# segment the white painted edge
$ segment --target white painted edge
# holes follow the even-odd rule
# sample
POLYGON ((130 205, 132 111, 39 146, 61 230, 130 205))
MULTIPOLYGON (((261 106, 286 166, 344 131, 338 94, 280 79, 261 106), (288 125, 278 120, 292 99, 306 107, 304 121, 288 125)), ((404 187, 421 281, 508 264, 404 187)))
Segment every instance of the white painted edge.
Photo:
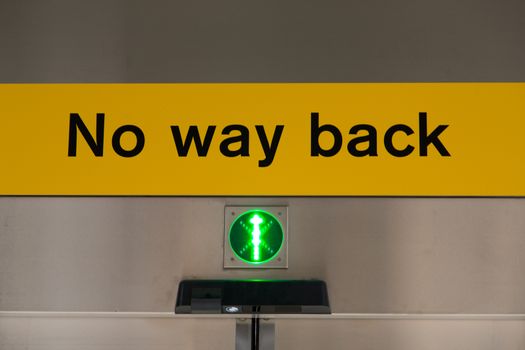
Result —
MULTIPOLYGON (((437 313, 433 314, 423 313, 335 313, 331 314, 261 314, 258 318, 267 319, 306 319, 347 320, 485 320, 489 321, 494 320, 521 320, 525 321, 525 314, 491 314, 437 313)), ((202 318, 225 319, 238 319, 251 318, 252 314, 177 314, 169 312, 58 312, 36 311, 0 311, 0 317, 72 318, 154 318, 177 319, 197 319, 202 318)))

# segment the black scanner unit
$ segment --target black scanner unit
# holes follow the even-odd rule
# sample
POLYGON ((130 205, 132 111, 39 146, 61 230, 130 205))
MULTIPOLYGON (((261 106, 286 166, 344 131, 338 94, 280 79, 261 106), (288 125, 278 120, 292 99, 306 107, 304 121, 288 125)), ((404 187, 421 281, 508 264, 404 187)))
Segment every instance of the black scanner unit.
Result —
POLYGON ((175 313, 182 314, 236 314, 329 314, 330 310, 327 291, 325 282, 318 280, 182 280, 179 285, 175 313))

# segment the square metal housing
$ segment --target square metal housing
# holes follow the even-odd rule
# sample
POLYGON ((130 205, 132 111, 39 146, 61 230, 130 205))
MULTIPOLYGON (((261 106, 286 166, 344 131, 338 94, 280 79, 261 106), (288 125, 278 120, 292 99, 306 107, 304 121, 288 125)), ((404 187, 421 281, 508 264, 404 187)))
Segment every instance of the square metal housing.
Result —
POLYGON ((224 239, 223 243, 224 247, 224 251, 223 268, 229 268, 263 269, 282 268, 288 268, 288 206, 225 206, 224 218, 224 239), (245 212, 254 209, 264 210, 274 215, 280 222, 283 228, 284 242, 277 256, 272 260, 266 263, 258 265, 250 264, 238 258, 233 251, 230 245, 228 236, 230 227, 237 218, 245 212))

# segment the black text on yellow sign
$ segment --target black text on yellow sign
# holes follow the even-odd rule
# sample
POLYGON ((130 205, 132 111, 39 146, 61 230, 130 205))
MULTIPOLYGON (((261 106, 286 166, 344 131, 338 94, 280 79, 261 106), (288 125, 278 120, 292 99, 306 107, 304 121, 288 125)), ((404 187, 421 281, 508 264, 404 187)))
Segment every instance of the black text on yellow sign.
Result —
POLYGON ((0 195, 91 195, 352 196, 525 196, 525 83, 450 83, 362 84, 0 84, 1 106, 0 153, 3 163, 0 181, 0 195))
MULTIPOLYGON (((222 130, 219 142, 214 142, 218 125, 209 125, 203 129, 196 125, 190 125, 184 137, 179 125, 170 126, 175 150, 178 157, 188 157, 191 149, 197 157, 206 157, 212 144, 218 144, 219 153, 223 156, 229 158, 250 156, 250 140, 258 145, 264 154, 264 158, 258 161, 258 167, 266 167, 271 165, 276 156, 285 125, 276 125, 269 136, 265 125, 254 125, 253 129, 257 137, 250 137, 250 127, 240 124, 226 125, 222 130)), ((94 134, 89 130, 79 114, 71 112, 69 128, 68 157, 77 157, 77 144, 79 133, 92 152, 93 156, 100 157, 104 156, 105 122, 105 113, 96 113, 96 128, 94 134)), ((310 126, 310 157, 332 157, 340 153, 343 143, 342 132, 333 124, 320 124, 318 112, 312 112, 310 126), (320 138, 323 133, 329 134, 333 142, 327 147, 320 146, 320 138)), ((349 155, 355 157, 378 157, 378 133, 376 128, 369 124, 357 124, 351 126, 348 133, 350 137, 346 147, 349 155)), ((111 137, 112 150, 121 157, 136 157, 143 151, 146 140, 145 135, 141 128, 137 125, 126 124, 119 127, 114 131, 111 137), (135 142, 129 149, 125 149, 120 141, 126 132, 134 136, 135 142)), ((432 145, 441 156, 451 156, 439 137, 449 125, 439 125, 429 132, 426 112, 419 112, 418 133, 419 156, 428 156, 428 147, 432 145)), ((396 124, 389 127, 381 138, 386 153, 396 157, 405 157, 410 155, 414 152, 415 148, 411 143, 407 143, 402 146, 395 146, 394 137, 397 133, 408 137, 416 132, 408 125, 402 124, 396 124)))

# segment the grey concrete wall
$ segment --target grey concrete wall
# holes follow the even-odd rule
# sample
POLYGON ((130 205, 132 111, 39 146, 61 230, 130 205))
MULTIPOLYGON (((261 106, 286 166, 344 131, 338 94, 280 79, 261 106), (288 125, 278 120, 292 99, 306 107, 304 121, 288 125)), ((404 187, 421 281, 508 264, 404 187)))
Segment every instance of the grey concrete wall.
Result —
POLYGON ((360 1, 328 0, 300 0, 247 2, 242 0, 213 1, 209 0, 185 1, 155 0, 27 0, 23 1, 1 0, 0 5, 0 81, 22 82, 166 82, 267 81, 278 82, 429 81, 525 81, 525 50, 521 40, 525 31, 522 16, 525 11, 525 3, 520 0, 407 0, 399 1, 377 0, 360 1))
MULTIPOLYGON (((178 281, 183 277, 316 277, 328 280, 334 312, 499 313, 525 313, 524 291, 525 199, 511 199, 279 198, 275 199, 185 198, 26 198, 0 197, 0 310, 75 311, 171 311, 178 281), (225 203, 290 204, 290 268, 285 271, 225 271, 221 270, 222 208, 225 203)), ((247 2, 243 1, 17 1, 1 0, 0 5, 0 82, 85 82, 356 81, 525 81, 525 23, 522 19, 525 4, 522 0, 284 1, 247 2)), ((232 320, 0 317, 0 349, 173 349, 227 349, 233 346, 232 320)), ((278 320, 277 348, 311 348, 426 349, 449 348, 476 349, 525 349, 524 321, 334 320, 278 320)))

